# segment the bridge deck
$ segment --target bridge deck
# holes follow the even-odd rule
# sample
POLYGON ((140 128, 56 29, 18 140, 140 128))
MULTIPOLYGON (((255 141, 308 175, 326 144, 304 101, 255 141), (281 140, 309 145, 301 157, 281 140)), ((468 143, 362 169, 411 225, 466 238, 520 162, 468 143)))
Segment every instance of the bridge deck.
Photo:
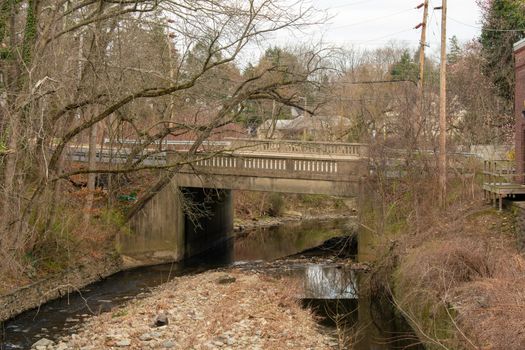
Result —
MULTIPOLYGON (((298 141, 285 141, 281 144, 275 141, 270 141, 261 143, 257 140, 242 140, 229 142, 230 149, 221 144, 222 148, 211 152, 202 151, 194 155, 191 163, 182 167, 174 180, 181 186, 190 187, 204 187, 302 193, 314 193, 352 196, 357 195, 358 187, 364 176, 368 175, 368 161, 362 144, 322 143, 306 143, 298 141)), ((175 164, 179 161, 187 161, 184 150, 157 151, 150 149, 135 157, 135 161, 140 161, 147 165, 158 165, 175 164)), ((122 148, 117 150, 107 149, 97 152, 97 162, 121 164, 129 160, 131 148, 122 148)), ((71 160, 84 162, 88 161, 88 148, 83 146, 69 149, 71 160)))

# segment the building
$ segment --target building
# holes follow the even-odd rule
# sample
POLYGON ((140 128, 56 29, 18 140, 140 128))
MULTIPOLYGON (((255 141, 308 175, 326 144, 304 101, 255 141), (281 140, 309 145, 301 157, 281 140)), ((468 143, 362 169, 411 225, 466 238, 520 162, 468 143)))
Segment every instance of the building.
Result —
POLYGON ((516 171, 518 175, 517 181, 524 184, 524 179, 523 175, 525 172, 525 38, 514 45, 515 59, 515 75, 516 79, 515 94, 515 149, 516 171))
POLYGON ((340 116, 332 116, 308 115, 306 116, 302 115, 293 119, 279 120, 268 120, 259 126, 257 133, 258 138, 289 139, 312 140, 333 140, 346 132, 351 125, 351 122, 348 118, 340 116))

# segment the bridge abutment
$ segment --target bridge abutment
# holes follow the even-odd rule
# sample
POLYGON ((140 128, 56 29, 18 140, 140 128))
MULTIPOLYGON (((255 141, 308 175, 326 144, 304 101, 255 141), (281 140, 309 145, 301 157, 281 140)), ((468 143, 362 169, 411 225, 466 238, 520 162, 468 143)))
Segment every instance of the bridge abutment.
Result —
MULTIPOLYGON (((120 234, 117 241, 117 248, 123 257, 125 268, 173 262, 193 257, 212 249, 223 249, 225 253, 229 251, 228 241, 233 230, 233 203, 231 190, 222 190, 203 188, 178 187, 176 182, 172 182, 147 203, 145 207, 131 219, 129 224, 130 232, 120 234)), ((221 254, 227 260, 228 254, 221 254)))
POLYGON ((129 222, 129 232, 119 234, 116 247, 123 257, 125 267, 130 267, 150 265, 181 260, 185 256, 184 245, 185 217, 183 210, 181 194, 176 183, 172 182, 149 201, 129 222))

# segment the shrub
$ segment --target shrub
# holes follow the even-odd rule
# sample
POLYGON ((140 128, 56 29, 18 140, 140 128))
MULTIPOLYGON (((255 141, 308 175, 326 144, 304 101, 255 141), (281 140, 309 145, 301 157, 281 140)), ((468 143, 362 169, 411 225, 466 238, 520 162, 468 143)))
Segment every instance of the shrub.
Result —
POLYGON ((275 217, 280 216, 283 214, 285 207, 285 203, 282 194, 278 193, 272 193, 270 196, 269 200, 270 204, 269 209, 269 215, 275 217))

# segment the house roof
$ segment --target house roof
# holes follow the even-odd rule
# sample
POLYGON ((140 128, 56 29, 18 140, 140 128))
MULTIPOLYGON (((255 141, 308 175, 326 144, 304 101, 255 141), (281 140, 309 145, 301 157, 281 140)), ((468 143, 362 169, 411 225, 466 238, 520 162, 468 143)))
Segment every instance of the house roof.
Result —
POLYGON ((302 115, 293 119, 285 120, 275 120, 277 121, 268 120, 263 123, 260 128, 264 130, 271 128, 275 121, 275 129, 282 131, 290 131, 308 129, 323 129, 336 127, 341 125, 346 126, 350 125, 350 121, 348 118, 339 116, 321 116, 317 115, 311 116, 306 116, 302 115))

